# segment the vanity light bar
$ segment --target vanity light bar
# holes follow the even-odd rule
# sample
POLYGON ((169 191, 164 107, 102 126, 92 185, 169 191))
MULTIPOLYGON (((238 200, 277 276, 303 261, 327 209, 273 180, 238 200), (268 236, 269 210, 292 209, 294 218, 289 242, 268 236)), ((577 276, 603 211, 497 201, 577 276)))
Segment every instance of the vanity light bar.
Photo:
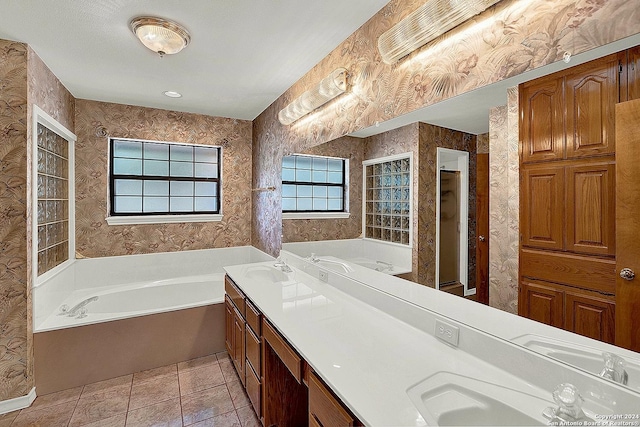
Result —
POLYGON ((289 125, 314 110, 347 91, 347 77, 348 71, 344 68, 338 68, 331 73, 313 88, 305 92, 284 108, 279 112, 278 117, 279 121, 284 125, 289 125))
POLYGON ((428 0, 427 2, 394 26, 381 35, 378 40, 378 49, 385 63, 392 64, 425 44, 492 6, 500 0, 428 0))

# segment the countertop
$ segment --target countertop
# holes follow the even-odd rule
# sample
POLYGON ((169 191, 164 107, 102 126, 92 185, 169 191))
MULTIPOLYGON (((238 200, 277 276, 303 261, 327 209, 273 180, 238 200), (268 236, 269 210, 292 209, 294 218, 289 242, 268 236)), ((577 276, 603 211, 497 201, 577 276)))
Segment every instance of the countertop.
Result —
MULTIPOLYGON (((252 268, 273 268, 274 261, 226 267, 226 272, 267 318, 363 423, 375 426, 418 426, 427 424, 407 395, 407 389, 438 372, 446 371, 481 379, 504 377, 505 372, 490 364, 441 341, 430 334, 360 300, 298 269, 287 275, 287 280, 277 282, 263 281, 250 278, 245 274, 252 268)), ((350 286, 364 286, 353 282, 350 286)), ((381 294, 376 298, 390 298, 381 294)))

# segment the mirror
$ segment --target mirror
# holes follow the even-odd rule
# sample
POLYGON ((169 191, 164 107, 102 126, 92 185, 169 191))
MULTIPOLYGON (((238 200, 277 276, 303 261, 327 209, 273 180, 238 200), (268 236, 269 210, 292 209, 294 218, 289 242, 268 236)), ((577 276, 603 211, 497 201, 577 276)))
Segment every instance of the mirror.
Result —
MULTIPOLYGON (((339 220, 334 221, 310 220, 305 224, 283 219, 283 242, 341 239, 360 237, 362 232, 362 183, 361 160, 395 152, 414 151, 420 155, 418 147, 407 147, 407 140, 416 141, 415 145, 422 147, 421 132, 433 125, 410 125, 414 122, 430 123, 442 129, 460 129, 475 135, 488 133, 489 123, 489 109, 506 104, 507 89, 529 80, 558 71, 567 64, 552 64, 545 67, 502 81, 455 98, 373 127, 357 132, 357 138, 346 136, 311 149, 304 153, 350 158, 354 169, 360 171, 360 175, 351 179, 349 207, 352 217, 349 221, 339 220), (484 119, 484 127, 476 125, 484 119)), ((632 389, 640 392, 640 354, 564 331, 560 331, 552 337, 544 335, 544 328, 537 334, 524 334, 516 337, 505 325, 496 325, 486 322, 481 328, 487 332, 585 371, 597 375, 604 365, 602 351, 610 352, 626 358, 628 376, 636 378, 627 385, 632 389)), ((428 182, 436 180, 436 165, 429 168, 415 169, 414 188, 419 206, 427 206, 423 214, 436 218, 435 208, 421 191, 428 182)), ((570 61, 572 66, 638 45, 640 37, 635 37, 574 56, 570 61)), ((420 268, 400 277, 434 287, 435 275, 420 268)), ((469 234, 470 252, 475 252, 475 235, 470 226, 469 234)), ((425 256, 435 263, 435 253, 428 244, 425 256)), ((514 288, 514 283, 502 278, 499 286, 514 288)), ((476 283, 475 276, 469 274, 469 283, 476 283)), ((420 239, 420 230, 415 230, 412 235, 420 239)), ((475 189, 470 188, 469 193, 474 195, 475 189)), ((476 207, 469 206, 470 212, 476 207)))

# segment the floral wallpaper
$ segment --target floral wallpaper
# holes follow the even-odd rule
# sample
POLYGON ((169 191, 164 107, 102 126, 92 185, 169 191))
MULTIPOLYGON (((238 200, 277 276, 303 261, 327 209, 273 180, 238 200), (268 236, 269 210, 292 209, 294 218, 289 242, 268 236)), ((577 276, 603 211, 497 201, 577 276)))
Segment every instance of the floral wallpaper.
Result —
MULTIPOLYGON (((278 178, 281 153, 311 147, 438 102, 562 59, 563 52, 569 51, 574 55, 637 33, 640 28, 640 10, 635 2, 623 0, 503 0, 478 16, 421 48, 393 65, 383 64, 377 51, 376 42, 380 35, 421 4, 422 0, 392 0, 385 7, 335 49, 263 112, 254 122, 254 184, 272 182, 278 178), (337 67, 346 67, 350 73, 351 89, 348 93, 289 126, 282 126, 277 119, 278 111, 337 67)), ((252 240, 255 245, 273 254, 279 252, 281 231, 278 192, 254 195, 254 207, 252 240)))
POLYGON ((251 122, 217 117, 125 105, 83 100, 76 100, 76 127, 78 139, 76 146, 76 250, 83 257, 94 257, 188 250, 247 245, 251 244, 251 167, 252 158, 251 139, 251 122), (109 226, 105 219, 107 215, 108 151, 108 137, 138 138, 142 139, 223 146, 222 183, 222 206, 223 220, 219 222, 203 222, 164 224, 109 226))
POLYGON ((314 147, 303 152, 305 154, 336 157, 349 159, 349 176, 347 188, 349 196, 349 219, 294 219, 283 220, 283 234, 282 238, 283 242, 294 242, 359 238, 362 234, 362 163, 364 155, 365 140, 353 137, 342 137, 330 142, 314 147))
POLYGON ((517 315, 518 289, 519 210, 519 170, 518 137, 518 91, 516 87, 508 89, 508 106, 496 107, 490 111, 490 147, 489 151, 490 177, 490 196, 489 269, 489 305, 517 315))

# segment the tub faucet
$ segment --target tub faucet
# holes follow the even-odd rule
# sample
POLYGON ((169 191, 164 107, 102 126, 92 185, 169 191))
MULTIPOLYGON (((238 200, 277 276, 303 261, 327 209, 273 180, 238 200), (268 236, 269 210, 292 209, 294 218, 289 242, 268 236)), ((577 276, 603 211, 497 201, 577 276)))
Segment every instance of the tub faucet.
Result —
POLYGON ((558 404, 558 408, 548 407, 543 411, 542 415, 549 420, 549 425, 583 425, 587 421, 590 423, 595 421, 585 415, 582 406, 584 400, 574 385, 568 383, 564 383, 557 386, 553 393, 553 399, 558 404))
POLYGON ((66 305, 62 305, 60 309, 61 310, 60 315, 64 315, 68 317, 73 317, 82 318, 86 316, 87 309, 84 307, 88 304, 94 301, 98 300, 99 296, 94 296, 84 300, 77 304, 71 309, 66 305))
POLYGON ((378 271, 383 271, 386 269, 388 269, 390 271, 394 270, 393 269, 393 264, 386 262, 377 260, 376 263, 381 265, 384 267, 379 267, 375 269, 378 271))
POLYGON ((325 258, 317 257, 313 252, 309 258, 308 256, 308 260, 315 264, 322 262, 339 265, 348 273, 348 272, 352 272, 354 271, 352 267, 345 262, 325 258))
POLYGON ((626 385, 628 382, 628 374, 625 369, 625 360, 621 357, 609 352, 603 352, 604 364, 605 366, 599 374, 602 377, 626 385))
POLYGON ((293 271, 290 266, 287 265, 285 261, 280 258, 277 258, 276 262, 274 263, 274 267, 276 267, 280 268, 282 272, 286 273, 290 273, 293 272, 293 271))

